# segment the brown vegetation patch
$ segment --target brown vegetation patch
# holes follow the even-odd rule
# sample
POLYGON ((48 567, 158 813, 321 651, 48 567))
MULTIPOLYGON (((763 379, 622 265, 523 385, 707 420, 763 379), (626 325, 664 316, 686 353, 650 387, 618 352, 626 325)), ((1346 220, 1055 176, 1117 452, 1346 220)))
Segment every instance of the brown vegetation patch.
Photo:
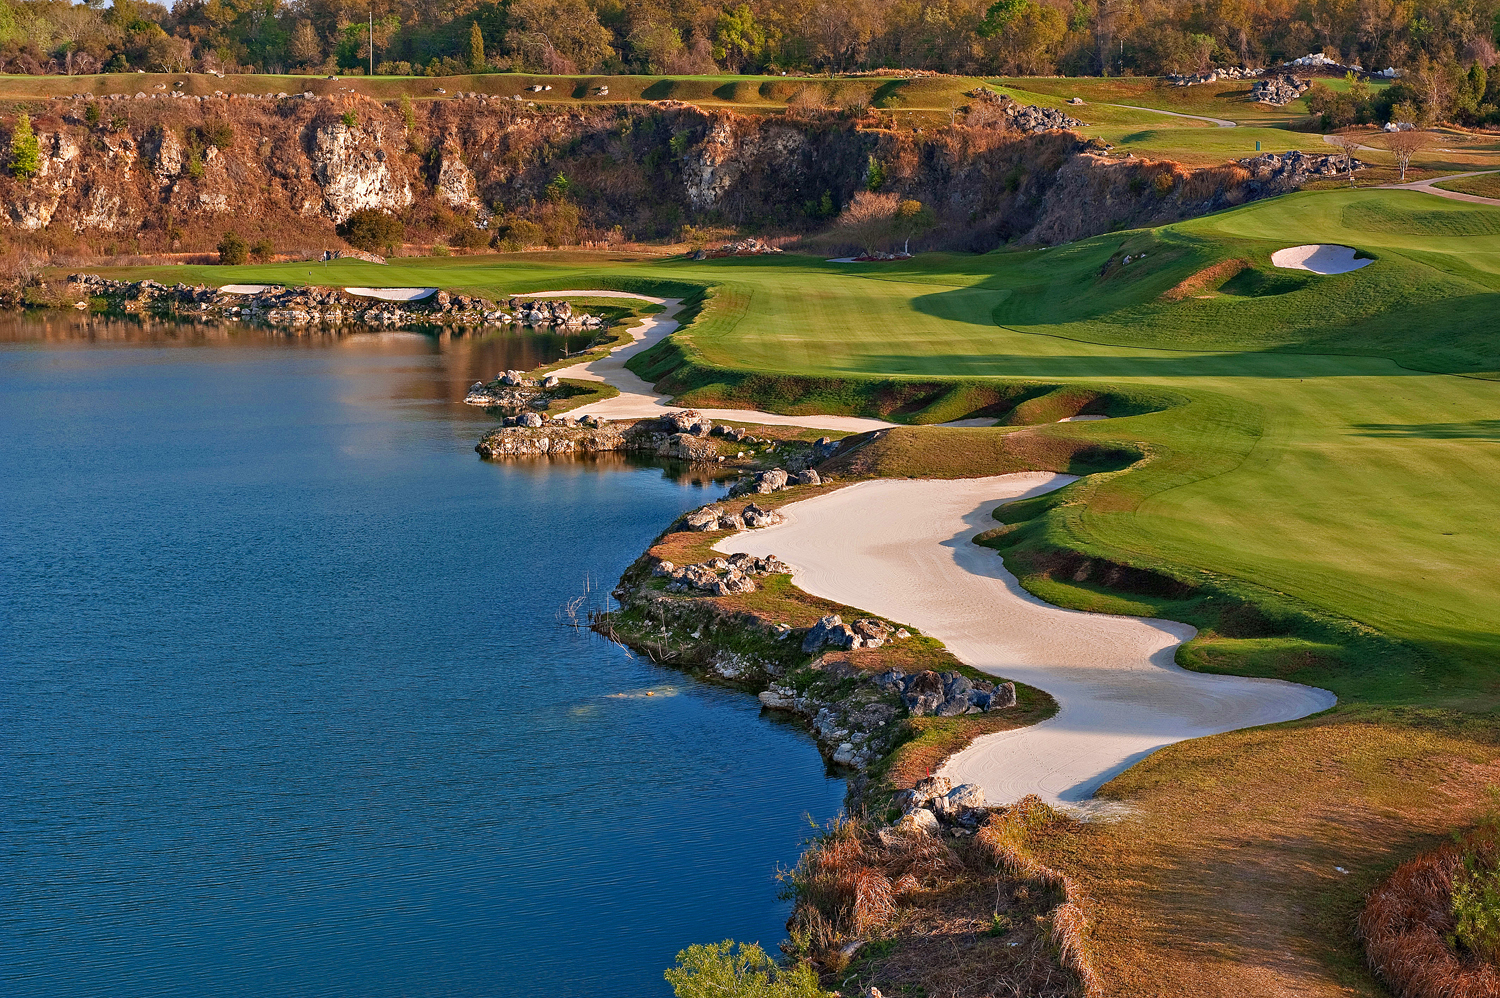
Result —
POLYGON ((1091 822, 1058 834, 1044 830, 1033 837, 1033 850, 1048 865, 1069 871, 1088 899, 1079 903, 1090 919, 1094 958, 1105 993, 1153 998, 1240 998, 1249 995, 1345 996, 1383 993, 1367 969, 1353 923, 1365 896, 1397 861, 1431 846, 1454 826, 1470 826, 1490 802, 1485 788, 1500 777, 1497 724, 1423 711, 1345 711, 1333 715, 1179 743, 1157 752, 1105 786, 1100 796, 1127 804, 1131 812, 1117 823, 1091 822))
POLYGON ((1238 258, 1221 261, 1195 273, 1165 292, 1159 297, 1168 301, 1180 301, 1215 290, 1247 268, 1251 266, 1250 261, 1238 258))
POLYGON ((905 833, 858 819, 835 821, 807 850, 797 868, 782 876, 797 902, 789 927, 794 951, 813 956, 845 995, 873 985, 888 994, 1000 996, 1019 995, 1064 998, 1090 993, 1086 965, 1069 961, 1085 937, 1065 879, 1028 858, 1025 843, 1033 830, 1070 823, 1034 797, 995 812, 976 835, 905 833), (841 948, 851 938, 865 943, 851 964, 841 948))
MULTIPOLYGON (((1374 890, 1357 924, 1371 965, 1400 998, 1492 998, 1500 994, 1500 968, 1472 954, 1456 952, 1449 942, 1456 925, 1453 903, 1454 879, 1464 868, 1465 843, 1453 842, 1402 864, 1386 882, 1374 890)), ((1470 846, 1485 830, 1468 836, 1470 846)))

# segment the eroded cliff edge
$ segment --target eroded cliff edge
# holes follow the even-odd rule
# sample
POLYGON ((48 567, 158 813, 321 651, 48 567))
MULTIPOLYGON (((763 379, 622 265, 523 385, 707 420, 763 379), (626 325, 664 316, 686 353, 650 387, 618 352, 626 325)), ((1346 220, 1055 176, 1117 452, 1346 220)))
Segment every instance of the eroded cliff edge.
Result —
POLYGON ((402 215, 408 240, 506 248, 678 238, 687 224, 789 234, 818 231, 870 178, 877 163, 883 188, 930 205, 941 223, 927 238, 929 247, 984 250, 1008 241, 1055 243, 1124 227, 1165 223, 1292 189, 1319 169, 1310 157, 1269 158, 1203 169, 1108 155, 1100 143, 1063 130, 1029 134, 1013 128, 958 125, 920 131, 887 127, 881 120, 834 113, 800 117, 745 116, 673 102, 568 110, 527 108, 523 103, 480 95, 388 104, 354 95, 91 96, 49 100, 32 114, 43 152, 38 173, 28 180, 0 177, 1 223, 31 246, 81 254, 209 251, 229 227, 250 240, 269 239, 281 253, 341 246, 336 227, 358 210, 372 208, 402 215))

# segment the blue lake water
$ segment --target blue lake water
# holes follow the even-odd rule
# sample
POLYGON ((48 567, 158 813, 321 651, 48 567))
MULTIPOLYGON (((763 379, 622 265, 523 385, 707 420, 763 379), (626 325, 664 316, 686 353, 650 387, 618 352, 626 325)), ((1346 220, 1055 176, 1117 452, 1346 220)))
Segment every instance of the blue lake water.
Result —
POLYGON ((677 513, 716 496, 713 484, 626 462, 487 464, 471 448, 492 419, 457 402, 474 378, 542 359, 556 344, 505 337, 441 340, 403 334, 295 341, 225 329, 146 334, 117 323, 80 339, 80 322, 15 324, 0 339, 0 995, 137 995, 669 995, 661 973, 685 944, 733 937, 775 948, 789 909, 776 895, 775 869, 795 862, 808 820, 835 815, 844 794, 801 729, 763 717, 753 696, 700 683, 557 623, 557 608, 591 581, 597 596, 677 513))

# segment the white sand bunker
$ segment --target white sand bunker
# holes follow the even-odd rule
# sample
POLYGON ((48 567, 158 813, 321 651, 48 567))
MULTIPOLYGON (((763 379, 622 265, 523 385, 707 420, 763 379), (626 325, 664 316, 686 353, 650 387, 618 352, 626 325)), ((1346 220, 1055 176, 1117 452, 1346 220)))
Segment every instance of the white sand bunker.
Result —
POLYGON ((1002 502, 1044 493, 1073 481, 1071 476, 1023 473, 980 479, 946 481, 884 480, 865 482, 782 507, 786 523, 730 536, 715 544, 715 551, 778 555, 794 567, 793 580, 804 591, 912 625, 943 642, 961 661, 987 672, 1040 687, 1053 695, 1062 709, 1054 717, 1029 727, 983 736, 945 763, 939 772, 956 783, 978 782, 991 804, 1010 803, 1032 792, 1055 804, 1079 807, 1106 781, 1158 748, 1179 740, 1300 717, 1335 705, 1332 693, 1283 681, 1188 672, 1174 663, 1176 646, 1196 633, 1192 626, 1172 621, 1077 612, 1049 605, 1022 589, 995 552, 972 543, 974 536, 997 525, 990 513, 1002 502))
POLYGON ((1325 275, 1348 273, 1374 262, 1370 259, 1355 259, 1355 248, 1336 244, 1308 244, 1278 250, 1272 253, 1271 262, 1276 267, 1284 269, 1298 269, 1325 275))
POLYGON ((278 286, 258 284, 228 284, 220 287, 220 292, 237 295, 253 295, 271 290, 278 286))
POLYGON ((414 301, 423 299, 435 293, 438 288, 383 288, 345 287, 345 292, 351 295, 388 301, 414 301))

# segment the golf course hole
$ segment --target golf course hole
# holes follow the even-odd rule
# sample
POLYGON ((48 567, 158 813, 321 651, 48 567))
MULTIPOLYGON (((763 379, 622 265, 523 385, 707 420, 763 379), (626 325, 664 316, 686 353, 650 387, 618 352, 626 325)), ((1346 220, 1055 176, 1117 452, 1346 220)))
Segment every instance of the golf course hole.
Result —
POLYGON ((388 301, 414 301, 423 299, 435 293, 438 288, 385 288, 345 287, 345 292, 351 295, 388 301))
POLYGON ((1336 244, 1306 244, 1274 251, 1271 256, 1271 263, 1277 268, 1309 271, 1322 275, 1342 274, 1362 268, 1374 261, 1368 258, 1357 259, 1355 248, 1336 244))

